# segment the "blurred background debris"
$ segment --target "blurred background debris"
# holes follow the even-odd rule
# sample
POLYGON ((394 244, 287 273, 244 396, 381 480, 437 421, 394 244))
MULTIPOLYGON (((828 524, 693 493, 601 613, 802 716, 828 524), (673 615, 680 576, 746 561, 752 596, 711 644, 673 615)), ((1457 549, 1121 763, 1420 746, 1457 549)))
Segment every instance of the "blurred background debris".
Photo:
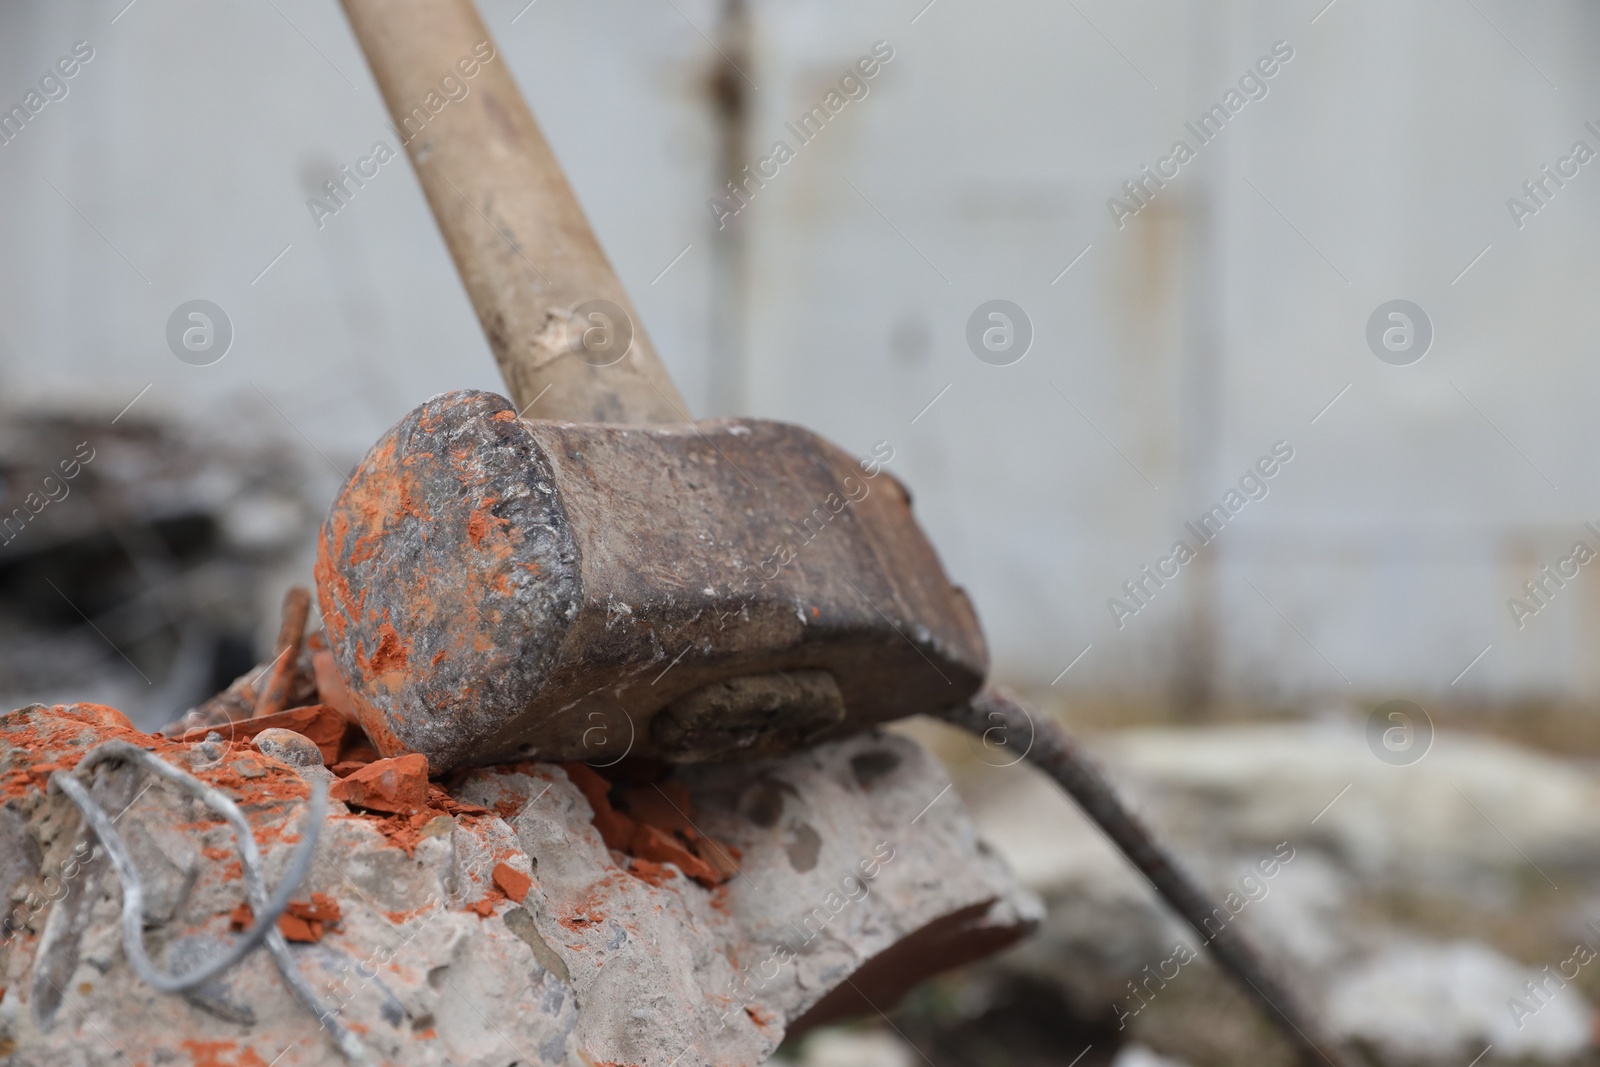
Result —
POLYGON ((128 413, 112 425, 109 413, 30 408, 0 413, 0 666, 0 704, 89 702, 116 706, 141 728, 154 729, 226 686, 271 647, 277 601, 289 580, 305 580, 323 496, 333 482, 305 464, 298 448, 258 415, 243 412, 209 425, 128 413))

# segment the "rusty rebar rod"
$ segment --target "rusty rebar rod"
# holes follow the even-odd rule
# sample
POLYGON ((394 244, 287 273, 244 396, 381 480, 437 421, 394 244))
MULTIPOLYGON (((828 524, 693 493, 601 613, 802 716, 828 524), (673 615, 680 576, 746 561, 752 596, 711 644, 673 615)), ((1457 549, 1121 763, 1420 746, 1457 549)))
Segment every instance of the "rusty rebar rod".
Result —
POLYGON ((1025 757, 1053 780, 1109 838, 1174 911, 1194 929, 1221 968, 1235 978, 1290 1043, 1306 1067, 1359 1067, 1358 1063, 1328 1037, 1299 999, 1275 974, 1236 925, 1215 923, 1216 906, 1124 803, 1097 764, 1055 723, 1040 715, 1032 715, 1009 693, 989 686, 968 703, 945 710, 937 716, 989 742, 990 734, 1000 733, 1008 745, 1027 737, 1025 757), (1214 932, 1206 927, 1208 920, 1219 928, 1214 932))
POLYGON ((257 717, 268 715, 284 710, 287 703, 289 689, 296 675, 300 653, 303 645, 311 602, 310 591, 302 586, 293 586, 287 592, 283 601, 281 626, 275 647, 275 659, 260 679, 255 713, 257 717))

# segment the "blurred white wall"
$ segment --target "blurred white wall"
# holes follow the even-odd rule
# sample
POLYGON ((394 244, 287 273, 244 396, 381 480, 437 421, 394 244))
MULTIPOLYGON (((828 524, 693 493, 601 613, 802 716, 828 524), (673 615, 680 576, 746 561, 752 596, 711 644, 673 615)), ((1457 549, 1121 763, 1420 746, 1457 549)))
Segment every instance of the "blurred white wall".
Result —
MULTIPOLYGON (((1518 229, 1505 202, 1581 139, 1600 152, 1600 90, 1591 59, 1600 29, 1594 5, 1490 0, 1179 3, 753 0, 744 39, 721 0, 481 0, 482 10, 673 373, 700 414, 739 412, 807 423, 862 454, 885 439, 952 574, 972 590, 1004 675, 1046 684, 1089 647, 1056 688, 1075 693, 1482 696, 1600 696, 1600 567, 1587 567, 1519 630, 1505 602, 1581 537, 1600 551, 1600 480, 1591 468, 1596 365, 1600 161, 1583 167, 1518 229), (729 156, 758 160, 880 40, 894 58, 720 231, 709 207, 729 156), (1209 546, 1119 630, 1107 605, 1280 440, 1295 456, 1209 546), (1106 202, 1157 160, 1279 40, 1294 57, 1120 229, 1106 202), (1380 363, 1364 338, 1373 309, 1396 297, 1422 305, 1436 332, 1427 358, 1408 367, 1380 363), (1007 367, 980 362, 964 336, 973 309, 996 297, 1023 307, 1035 333, 1027 357, 1007 367), (747 108, 734 122, 711 90, 719 72, 747 108)), ((391 163, 319 231, 305 203, 318 184, 389 136, 376 90, 335 0, 114 0, 0 7, 0 104, 9 106, 80 39, 92 58, 0 153, 0 390, 14 403, 93 400, 113 414, 149 384, 140 405, 181 414, 267 400, 339 468, 421 398, 452 387, 496 387, 496 370, 406 161, 391 163), (177 304, 200 296, 224 307, 238 335, 218 365, 193 368, 167 351, 164 325, 177 304)))

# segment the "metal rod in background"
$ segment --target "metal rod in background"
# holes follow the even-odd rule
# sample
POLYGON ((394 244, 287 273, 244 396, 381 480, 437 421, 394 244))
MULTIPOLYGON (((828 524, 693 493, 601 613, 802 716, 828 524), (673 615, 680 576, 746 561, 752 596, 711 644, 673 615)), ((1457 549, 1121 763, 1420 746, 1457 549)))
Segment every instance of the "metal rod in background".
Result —
POLYGON ((1104 774, 1072 738, 1046 717, 1031 715, 1010 693, 987 687, 969 703, 941 711, 936 716, 980 737, 999 729, 1012 738, 1032 736, 1026 758, 1057 783, 1145 877, 1169 906, 1198 933, 1218 964, 1237 980, 1296 1050, 1300 1061, 1308 1067, 1361 1067, 1325 1035, 1296 995, 1277 977, 1237 927, 1228 924, 1215 934, 1207 929, 1206 920, 1214 920, 1214 904, 1123 802, 1104 774))

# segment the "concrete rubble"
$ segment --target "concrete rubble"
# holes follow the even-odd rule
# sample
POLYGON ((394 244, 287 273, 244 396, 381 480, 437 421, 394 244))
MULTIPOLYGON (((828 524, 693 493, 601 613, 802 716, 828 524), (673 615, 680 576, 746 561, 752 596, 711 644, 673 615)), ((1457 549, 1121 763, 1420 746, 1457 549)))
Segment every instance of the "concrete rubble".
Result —
MULTIPOLYGON (((0 717, 0 894, 11 912, 0 948, 0 1061, 20 1067, 192 1063, 199 1067, 246 1067, 339 1062, 339 1054, 308 1012, 290 997, 263 952, 184 996, 156 993, 130 972, 120 943, 118 883, 65 797, 46 794, 47 781, 104 739, 125 738, 233 796, 253 823, 272 887, 293 850, 311 779, 331 783, 334 797, 311 872, 279 925, 301 970, 322 999, 382 1063, 498 1067, 511 1062, 675 1067, 761 1063, 790 1031, 894 1002, 917 979, 1008 945, 1036 924, 1043 911, 980 840, 940 765, 915 741, 872 732, 781 759, 742 765, 591 767, 532 763, 470 769, 435 783, 405 763, 347 747, 329 769, 320 744, 281 726, 228 740, 200 729, 176 739, 138 732, 109 707, 35 704, 0 717), (606 846, 595 812, 614 803, 631 824, 633 853, 606 846), (640 857, 646 839, 682 863, 640 857)), ((157 966, 183 968, 209 957, 251 920, 229 827, 175 788, 122 767, 97 772, 92 790, 117 824, 146 883, 143 936, 157 966)))

